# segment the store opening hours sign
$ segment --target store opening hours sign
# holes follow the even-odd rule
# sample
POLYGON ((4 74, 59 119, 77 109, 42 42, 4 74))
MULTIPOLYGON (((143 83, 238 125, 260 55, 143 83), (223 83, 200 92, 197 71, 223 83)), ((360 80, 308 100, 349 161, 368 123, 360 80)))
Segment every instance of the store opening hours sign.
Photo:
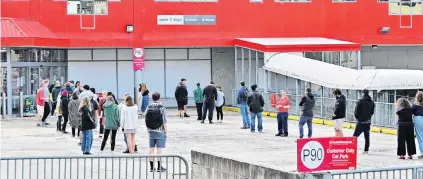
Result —
POLYGON ((347 169, 352 170, 356 169, 357 161, 357 137, 328 137, 326 138, 318 138, 298 139, 297 144, 297 170, 302 173, 319 171, 328 170, 345 170, 347 169))
POLYGON ((139 70, 143 70, 145 67, 144 49, 145 48, 133 48, 133 70, 135 71, 139 70))

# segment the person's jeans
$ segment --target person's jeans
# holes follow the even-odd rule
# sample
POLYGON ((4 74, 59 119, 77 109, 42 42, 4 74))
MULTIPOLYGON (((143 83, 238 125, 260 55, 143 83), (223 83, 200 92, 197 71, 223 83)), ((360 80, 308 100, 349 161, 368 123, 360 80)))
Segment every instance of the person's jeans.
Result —
POLYGON ((62 120, 62 116, 58 116, 57 122, 56 125, 56 130, 60 131, 61 130, 62 120))
POLYGON ((243 123, 243 127, 245 127, 249 128, 250 126, 250 121, 248 113, 248 105, 246 104, 239 104, 240 111, 242 116, 243 123))
POLYGON ((50 106, 49 102, 45 102, 44 105, 44 113, 41 121, 44 122, 45 122, 47 118, 50 113, 50 106))
POLYGON ((197 111, 198 120, 202 120, 202 111, 203 103, 196 103, 196 107, 197 111))
POLYGON ((307 124, 308 130, 308 138, 311 138, 312 136, 312 118, 314 117, 312 117, 301 115, 299 123, 299 128, 300 138, 303 138, 304 136, 304 132, 303 127, 306 123, 307 124))
POLYGON ((423 155, 423 116, 416 116, 414 117, 415 127, 416 137, 418 142, 420 153, 420 155, 423 155))
POLYGON ((353 136, 356 137, 358 137, 362 134, 360 133, 364 133, 365 141, 365 146, 364 150, 365 152, 369 151, 370 143, 370 130, 371 124, 369 123, 357 123, 353 136))
POLYGON ((288 135, 288 121, 287 123, 288 117, 288 113, 286 112, 280 112, 277 114, 278 128, 278 133, 281 134, 288 135))
POLYGON ((68 114, 63 113, 65 114, 63 114, 64 121, 62 125, 62 127, 61 131, 65 132, 66 131, 66 127, 68 123, 68 114))
POLYGON ((111 133, 111 151, 114 151, 115 147, 115 140, 117 132, 117 130, 107 129, 105 129, 105 131, 103 139, 101 145, 101 151, 103 151, 105 146, 108 139, 109 134, 111 133))
POLYGON ((125 133, 123 133, 124 137, 124 141, 126 146, 126 150, 130 150, 128 148, 127 137, 125 133))
POLYGON ((149 102, 149 96, 147 95, 145 96, 143 96, 142 99, 141 112, 143 112, 143 114, 148 106, 149 102))
POLYGON ((213 118, 214 105, 215 104, 211 103, 210 104, 205 102, 203 104, 203 113, 202 120, 204 121, 206 118, 207 112, 208 110, 208 120, 211 122, 213 118))
POLYGON ((82 139, 81 148, 82 152, 90 152, 91 150, 93 139, 93 134, 92 130, 83 130, 82 133, 82 139))
POLYGON ((258 131, 261 132, 262 132, 263 128, 262 123, 262 112, 254 113, 251 112, 251 131, 254 132, 255 130, 255 118, 257 115, 258 123, 258 131))

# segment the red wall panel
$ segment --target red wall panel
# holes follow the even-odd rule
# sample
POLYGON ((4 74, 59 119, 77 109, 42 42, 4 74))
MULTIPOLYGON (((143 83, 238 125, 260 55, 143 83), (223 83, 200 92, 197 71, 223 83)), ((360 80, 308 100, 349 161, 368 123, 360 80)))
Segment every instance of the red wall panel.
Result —
MULTIPOLYGON (((389 16, 388 3, 379 3, 375 0, 360 0, 354 3, 332 3, 332 0, 315 0, 311 3, 277 3, 272 0, 264 0, 264 3, 251 3, 247 0, 221 0, 217 3, 157 3, 152 0, 123 0, 119 2, 108 2, 108 15, 96 15, 96 28, 92 30, 80 30, 80 15, 67 15, 66 2, 61 2, 50 0, 33 0, 25 2, 13 2, 2 0, 2 16, 37 20, 61 36, 71 40, 71 46, 77 47, 92 46, 111 46, 115 47, 122 46, 217 46, 230 45, 235 37, 327 37, 352 41, 365 44, 423 44, 423 15, 413 16, 413 28, 400 28, 400 16, 389 16), (217 25, 179 26, 157 26, 157 15, 216 15, 217 25), (382 26, 392 27, 388 35, 382 35, 378 32, 382 26), (126 24, 133 24, 136 32, 129 34, 125 32, 126 24)), ((89 23, 89 17, 84 17, 84 22, 89 23)))

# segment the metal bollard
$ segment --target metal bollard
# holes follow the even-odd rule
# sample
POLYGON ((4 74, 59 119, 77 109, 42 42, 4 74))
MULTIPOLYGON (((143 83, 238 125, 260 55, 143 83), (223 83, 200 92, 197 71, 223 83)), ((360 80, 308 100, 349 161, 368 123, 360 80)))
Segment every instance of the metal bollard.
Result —
POLYGON ((20 92, 20 99, 19 97, 20 105, 20 118, 23 118, 24 116, 24 101, 23 92, 20 92))
POLYGON ((2 105, 3 119, 7 118, 6 117, 6 108, 7 104, 6 106, 7 101, 6 100, 6 93, 2 93, 2 105))

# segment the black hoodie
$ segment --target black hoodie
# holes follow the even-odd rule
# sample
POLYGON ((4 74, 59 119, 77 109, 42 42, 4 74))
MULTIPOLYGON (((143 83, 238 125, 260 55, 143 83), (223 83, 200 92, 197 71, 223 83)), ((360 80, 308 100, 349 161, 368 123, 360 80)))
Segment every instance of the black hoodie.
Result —
POLYGON ((300 101, 299 106, 303 106, 302 112, 303 111, 302 115, 309 117, 313 117, 313 110, 315 105, 315 101, 314 96, 312 93, 308 93, 301 99, 301 103, 300 101))
POLYGON ((363 97, 357 102, 356 107, 354 112, 355 118, 356 118, 358 122, 366 122, 371 121, 371 118, 374 113, 375 104, 369 95, 363 95, 363 97))
POLYGON ((183 84, 179 84, 176 89, 175 91, 175 95, 176 101, 181 102, 187 102, 188 98, 188 92, 186 88, 183 84))
POLYGON ((61 96, 60 107, 62 111, 63 116, 64 115, 68 115, 69 113, 68 107, 69 101, 68 97, 66 96, 61 96))
POLYGON ((52 99, 53 101, 57 101, 57 98, 60 93, 61 93, 62 86, 55 86, 52 90, 52 99))
POLYGON ((332 119, 334 120, 337 119, 341 119, 345 118, 346 114, 346 100, 344 95, 342 95, 338 97, 337 96, 336 101, 334 115, 332 119))

